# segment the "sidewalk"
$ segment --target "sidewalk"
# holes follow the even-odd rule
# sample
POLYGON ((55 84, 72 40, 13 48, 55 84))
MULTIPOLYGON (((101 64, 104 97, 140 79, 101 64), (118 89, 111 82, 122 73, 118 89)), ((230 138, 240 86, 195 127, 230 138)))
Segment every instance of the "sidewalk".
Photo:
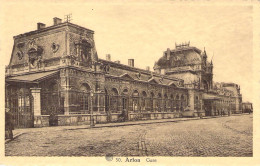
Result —
MULTIPOLYGON (((111 123, 97 124, 96 123, 94 127, 91 128, 95 128, 114 127, 126 126, 135 125, 149 124, 158 123, 177 122, 182 121, 196 120, 200 120, 200 118, 198 117, 192 117, 190 118, 181 118, 167 119, 149 120, 137 121, 119 122, 111 123)), ((70 130, 89 129, 91 129, 90 125, 80 125, 76 126, 54 126, 50 127, 34 128, 29 128, 17 129, 13 130, 14 139, 25 133, 30 133, 42 131, 51 131, 70 130)), ((227 116, 207 116, 209 117, 204 117, 201 119, 207 119, 225 117, 229 117, 227 116)), ((5 143, 7 143, 11 141, 12 140, 9 139, 5 140, 5 143)))

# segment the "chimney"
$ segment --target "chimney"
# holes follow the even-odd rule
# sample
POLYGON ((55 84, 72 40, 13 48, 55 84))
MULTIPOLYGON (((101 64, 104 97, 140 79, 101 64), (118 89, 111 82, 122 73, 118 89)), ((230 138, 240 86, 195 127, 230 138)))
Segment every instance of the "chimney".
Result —
POLYGON ((146 70, 149 71, 150 71, 150 66, 146 66, 146 70))
POLYGON ((166 52, 167 60, 170 60, 170 48, 167 48, 167 54, 166 52))
POLYGON ((120 61, 118 60, 114 62, 120 64, 120 61))
POLYGON ((62 23, 62 19, 55 17, 54 16, 53 21, 54 25, 58 25, 58 24, 62 23))
POLYGON ((107 61, 111 61, 111 55, 110 54, 106 54, 106 59, 107 61))
POLYGON ((132 67, 134 67, 134 59, 128 59, 128 65, 132 67))
POLYGON ((45 28, 47 26, 44 24, 39 22, 38 24, 37 22, 37 30, 39 30, 45 28))

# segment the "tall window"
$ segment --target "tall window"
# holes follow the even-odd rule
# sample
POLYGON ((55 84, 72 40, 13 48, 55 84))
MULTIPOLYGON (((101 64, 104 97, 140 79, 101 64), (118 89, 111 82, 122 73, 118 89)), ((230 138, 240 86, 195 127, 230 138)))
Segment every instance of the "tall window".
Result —
POLYGON ((143 91, 142 94, 142 98, 141 109, 142 111, 146 111, 147 107, 146 109, 147 105, 147 95, 145 91, 143 91))
POLYGON ((180 111, 179 104, 179 95, 177 93, 176 98, 176 110, 177 112, 180 111))
POLYGON ((89 110, 89 94, 85 93, 82 93, 80 96, 80 111, 83 113, 87 113, 89 110))
POLYGON ((18 108, 19 112, 25 112, 30 111, 30 95, 29 97, 30 93, 29 90, 24 88, 21 88, 18 95, 18 108))
POLYGON ((164 102, 163 100, 164 106, 163 104, 164 110, 166 113, 167 111, 167 107, 168 97, 166 93, 164 96, 164 102))
POLYGON ((119 111, 118 106, 119 104, 118 99, 119 95, 118 97, 118 93, 117 89, 113 88, 112 90, 112 94, 110 104, 111 102, 111 108, 112 112, 118 112, 119 111))
POLYGON ((83 83, 80 88, 80 91, 78 95, 79 97, 79 107, 80 113, 89 113, 91 105, 89 104, 91 104, 90 101, 90 87, 87 83, 83 83))
POLYGON ((199 97, 197 95, 195 98, 195 110, 198 110, 199 108, 199 97))
POLYGON ((152 91, 150 95, 151 96, 150 101, 150 109, 152 113, 154 110, 154 93, 152 91))
POLYGON ((133 111, 136 112, 139 110, 139 92, 136 90, 134 91, 132 97, 133 95, 133 111))
POLYGON ((129 103, 128 98, 128 90, 126 89, 124 89, 122 93, 122 102, 123 110, 128 109, 128 101, 129 103))
POLYGON ((161 93, 158 93, 157 106, 158 111, 161 112, 162 98, 162 97, 161 93))
POLYGON ((170 100, 170 108, 171 112, 174 112, 174 98, 172 94, 171 93, 170 100))
POLYGON ((107 91, 107 89, 105 89, 105 111, 107 112, 111 109, 109 108, 110 106, 110 97, 107 91))

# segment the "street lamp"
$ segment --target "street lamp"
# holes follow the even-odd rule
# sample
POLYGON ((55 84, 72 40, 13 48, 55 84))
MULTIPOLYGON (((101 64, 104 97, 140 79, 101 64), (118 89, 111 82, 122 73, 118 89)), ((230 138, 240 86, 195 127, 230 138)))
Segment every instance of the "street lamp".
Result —
POLYGON ((93 98, 94 94, 92 90, 90 91, 90 95, 91 103, 90 101, 91 105, 90 112, 91 110, 90 115, 90 127, 94 127, 95 126, 93 114, 93 98))

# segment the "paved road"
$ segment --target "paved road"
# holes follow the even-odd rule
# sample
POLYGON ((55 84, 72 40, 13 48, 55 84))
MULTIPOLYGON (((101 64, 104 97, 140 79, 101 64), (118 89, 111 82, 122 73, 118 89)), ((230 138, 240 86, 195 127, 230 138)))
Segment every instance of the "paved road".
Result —
POLYGON ((7 156, 104 156, 107 154, 112 154, 115 156, 198 156, 252 156, 252 134, 253 132, 252 115, 243 115, 241 116, 236 116, 196 120, 173 122, 151 124, 147 124, 131 126, 109 127, 87 129, 77 128, 51 129, 37 129, 32 132, 21 135, 14 140, 7 143, 5 151, 7 156))

